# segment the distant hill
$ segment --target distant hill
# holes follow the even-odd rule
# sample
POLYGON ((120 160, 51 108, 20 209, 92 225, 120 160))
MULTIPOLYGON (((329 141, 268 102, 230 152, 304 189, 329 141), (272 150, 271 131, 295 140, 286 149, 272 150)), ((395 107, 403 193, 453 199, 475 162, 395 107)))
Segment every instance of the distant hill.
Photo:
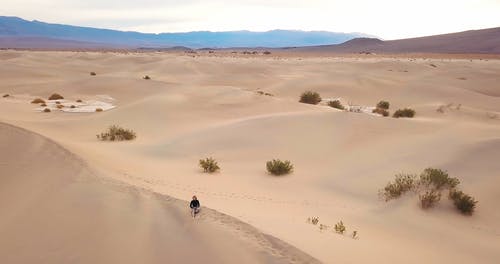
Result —
POLYGON ((201 31, 182 33, 168 33, 154 34, 103 29, 46 23, 38 21, 29 21, 16 17, 0 16, 0 47, 16 47, 16 41, 22 43, 21 48, 40 48, 40 44, 46 45, 42 48, 49 48, 51 44, 58 46, 70 47, 72 45, 76 48, 98 47, 163 48, 181 46, 195 48, 260 47, 285 47, 323 45, 341 43, 354 38, 368 36, 360 33, 340 33, 321 31, 309 31, 275 30, 264 32, 238 31, 218 32, 201 31))
POLYGON ((361 52, 384 53, 438 53, 489 54, 500 54, 500 27, 487 29, 466 31, 462 32, 407 39, 384 41, 372 38, 356 38, 337 45, 329 45, 297 48, 292 50, 307 52, 359 53, 361 52))

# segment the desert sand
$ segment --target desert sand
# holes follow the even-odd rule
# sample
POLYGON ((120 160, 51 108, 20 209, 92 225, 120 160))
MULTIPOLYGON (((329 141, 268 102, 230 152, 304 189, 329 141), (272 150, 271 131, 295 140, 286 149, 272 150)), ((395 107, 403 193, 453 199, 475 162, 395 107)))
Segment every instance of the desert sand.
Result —
POLYGON ((169 258, 181 263, 190 242, 200 244, 204 263, 237 262, 275 262, 376 263, 497 263, 500 258, 500 211, 498 207, 500 175, 500 60, 452 58, 448 55, 416 58, 353 55, 347 56, 234 56, 230 54, 130 53, 0 51, 0 95, 9 94, 6 98, 0 97, 0 123, 1 143, 0 163, 2 167, 0 210, 4 216, 0 221, 0 261, 21 263, 33 261, 51 263, 121 261, 125 251, 130 262, 155 263, 169 258), (399 172, 418 173, 427 167, 442 168, 461 180, 462 189, 480 201, 473 216, 460 215, 445 197, 436 208, 423 211, 412 194, 390 202, 380 200, 377 192, 399 172), (323 105, 306 105, 298 102, 299 95, 306 90, 318 91, 324 98, 339 98, 356 105, 373 106, 382 99, 391 102, 390 111, 406 107, 414 108, 418 114, 411 120, 340 111, 323 105), (37 112, 27 98, 46 97, 56 92, 69 100, 94 98, 98 95, 107 95, 115 99, 115 108, 99 113, 37 112), (100 142, 94 136, 114 124, 135 130, 138 139, 128 142, 100 142), (266 173, 265 162, 273 158, 288 159, 296 166, 292 174, 276 177, 266 173), (185 206, 192 194, 196 194, 206 208, 197 222, 193 222, 185 206), (221 172, 205 175, 198 166, 198 160, 211 156, 219 161, 221 172), (331 227, 341 219, 347 226, 347 234, 336 234, 331 227), (305 221, 311 216, 331 228, 322 231, 305 221), (348 236, 358 230, 358 240, 348 236), (142 80, 143 75, 150 75, 152 80, 142 80), (273 96, 260 95, 257 91, 267 92, 273 96), (435 111, 443 105, 444 113, 435 111))

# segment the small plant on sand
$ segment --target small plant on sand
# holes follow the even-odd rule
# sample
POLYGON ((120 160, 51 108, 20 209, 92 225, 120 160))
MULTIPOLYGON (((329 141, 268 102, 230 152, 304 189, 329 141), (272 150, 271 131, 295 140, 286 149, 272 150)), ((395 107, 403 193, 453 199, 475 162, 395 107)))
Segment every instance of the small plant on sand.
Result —
POLYGON ((419 196, 419 197, 421 204, 421 208, 426 209, 434 207, 440 200, 441 196, 441 193, 438 191, 434 190, 431 190, 427 191, 423 194, 419 196))
POLYGON ((64 107, 64 105, 58 104, 55 106, 59 109, 65 108, 64 107))
POLYGON ((430 187, 437 190, 446 189, 452 189, 456 187, 461 182, 457 178, 449 177, 447 172, 439 169, 431 168, 427 168, 420 174, 420 182, 419 180, 420 185, 425 185, 426 187, 430 187))
POLYGON ((372 114, 373 113, 379 114, 385 117, 389 116, 389 112, 385 109, 381 108, 376 108, 372 110, 372 114))
POLYGON ((339 100, 331 100, 333 101, 329 101, 328 104, 331 107, 341 110, 345 110, 345 108, 339 100))
POLYGON ((472 197, 458 190, 452 189, 449 193, 449 197, 453 202, 456 208, 462 213, 467 215, 471 215, 474 211, 475 207, 478 202, 472 197))
POLYGON ((115 125, 113 125, 108 128, 108 130, 98 135, 97 136, 98 139, 104 141, 117 141, 132 140, 136 138, 136 135, 134 131, 127 129, 125 129, 115 125))
POLYGON ((96 107, 95 112, 103 112, 103 109, 101 108, 97 108, 96 107))
POLYGON ((7 94, 5 94, 1 97, 6 98, 10 96, 11 95, 7 94))
POLYGON ((58 104, 62 104, 58 101, 56 101, 55 104, 60 105, 58 104))
POLYGON ((82 103, 82 100, 81 99, 77 99, 76 102, 81 103, 82 103))
POLYGON ((293 166, 289 160, 282 161, 278 159, 272 159, 274 160, 266 162, 266 167, 268 172, 274 175, 281 175, 288 174, 292 172, 293 172, 293 166))
POLYGON ((146 75, 142 78, 145 80, 149 80, 152 78, 150 76, 146 75))
POLYGON ((96 76, 97 74, 94 72, 90 72, 91 77, 92 76, 96 76))
POLYGON ((48 105, 45 103, 40 104, 41 107, 46 107, 48 105))
POLYGON ((220 170, 220 168, 216 160, 210 157, 211 158, 200 159, 199 162, 200 167, 205 171, 203 172, 212 173, 213 173, 220 170))
POLYGON ((49 100, 61 100, 65 98, 59 94, 55 93, 51 95, 48 99, 49 100))
POLYGON ((381 196, 387 201, 400 197, 403 194, 409 191, 414 190, 417 184, 416 178, 417 179, 416 175, 410 174, 397 174, 393 182, 389 182, 384 189, 380 191, 381 196))
POLYGON ((46 102, 44 100, 40 98, 37 98, 31 101, 32 104, 42 104, 46 102))
POLYGON ((52 111, 48 108, 46 108, 42 111, 46 113, 50 112, 52 111))
POLYGON ((73 109, 77 107, 75 105, 71 105, 71 106, 69 107, 73 109))
POLYGON ((322 224, 320 224, 319 227, 320 231, 326 230, 330 227, 329 226, 322 224))
POLYGON ((339 233, 340 234, 344 234, 344 233, 346 230, 346 228, 342 221, 341 221, 336 224, 335 224, 334 228, 335 232, 339 233))
POLYGON ((317 104, 322 100, 320 96, 317 92, 307 91, 303 93, 302 94, 299 101, 299 102, 303 103, 312 104, 316 105, 317 104))
POLYGON ((382 102, 381 100, 378 104, 377 102, 376 108, 385 109, 383 110, 388 110, 390 106, 390 103, 387 101, 382 100, 382 102))
POLYGON ((307 222, 311 224, 316 225, 319 223, 319 217, 311 217, 307 219, 307 222))
POLYGON ((358 239, 358 233, 355 229, 355 232, 354 230, 351 236, 353 239, 358 239))
POLYGON ((409 108, 406 108, 402 109, 398 109, 398 110, 394 112, 393 117, 396 118, 404 117, 407 118, 413 118, 415 115, 415 110, 409 108))

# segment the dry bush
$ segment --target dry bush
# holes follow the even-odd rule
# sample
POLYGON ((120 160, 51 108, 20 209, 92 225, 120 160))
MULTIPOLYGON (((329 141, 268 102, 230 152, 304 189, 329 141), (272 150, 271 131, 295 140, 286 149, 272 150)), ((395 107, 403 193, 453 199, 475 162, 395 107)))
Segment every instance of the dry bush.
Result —
POLYGON ((101 108, 97 108, 96 107, 95 112, 103 112, 103 109, 101 108))
POLYGON ((40 98, 37 98, 31 101, 32 104, 40 104, 38 103, 44 104, 45 102, 44 100, 40 98))
POLYGON ((65 98, 59 94, 55 93, 51 95, 48 99, 49 100, 61 100, 65 98))
POLYGON ((77 99, 76 102, 81 103, 82 103, 82 100, 81 99, 77 99))
POLYGON ((358 233, 355 229, 355 232, 354 230, 351 236, 353 239, 358 239, 358 233))
POLYGON ((55 104, 60 105, 58 104, 62 104, 58 101, 56 101, 55 104))
POLYGON ((346 228, 342 221, 338 222, 334 227, 335 231, 336 232, 340 234, 343 234, 346 230, 346 228))
POLYGON ((415 110, 409 108, 406 108, 402 109, 398 109, 398 110, 394 112, 393 117, 396 118, 404 117, 407 118, 413 118, 415 115, 415 110))
POLYGON ((136 135, 134 131, 127 129, 125 129, 115 125, 113 125, 108 128, 108 130, 98 135, 97 134, 97 138, 103 141, 117 141, 132 140, 136 138, 136 135))
POLYGON ((269 55, 272 53, 268 51, 264 51, 263 54, 265 55, 269 55))
POLYGON ((307 219, 307 222, 311 224, 316 225, 319 223, 319 217, 311 217, 307 219))
POLYGON ((55 106, 59 109, 65 108, 64 107, 64 106, 60 104, 59 104, 55 106))
POLYGON ((268 172, 274 175, 281 175, 288 174, 292 172, 293 172, 293 166, 289 160, 282 161, 278 159, 272 159, 274 160, 266 162, 266 167, 268 172))
POLYGON ((301 94, 300 98, 299 102, 303 103, 312 104, 316 105, 317 104, 322 100, 320 96, 317 92, 307 91, 301 94))
POLYGON ((212 173, 213 173, 220 170, 220 168, 216 160, 210 157, 211 158, 201 159, 200 158, 199 163, 200 167, 205 171, 203 172, 212 173))
POLYGON ((75 105, 71 105, 70 108, 76 108, 76 106, 75 105))
POLYGON ((10 96, 11 95, 7 94, 5 94, 1 97, 6 98, 10 96))
POLYGON ((96 76, 96 73, 94 72, 90 72, 91 77, 92 76, 96 76))
POLYGON ((376 108, 372 110, 372 114, 373 113, 379 114, 385 117, 389 116, 389 112, 385 109, 380 108, 376 108))
POLYGON ((50 112, 52 111, 48 108, 46 108, 42 111, 47 113, 50 112))
POLYGON ((142 78, 146 80, 150 80, 152 78, 150 76, 146 75, 142 78))
POLYGON ((382 102, 381 100, 378 104, 377 102, 376 108, 385 109, 383 110, 388 110, 390 106, 390 103, 387 101, 382 100, 382 102))
POLYGON ((331 107, 341 110, 345 110, 345 108, 339 100, 331 100, 333 101, 329 101, 328 104, 331 107))
POLYGON ((415 190, 418 184, 417 180, 417 176, 413 174, 405 174, 401 173, 396 175, 393 182, 389 182, 383 190, 379 191, 380 195, 384 198, 385 201, 388 201, 392 199, 398 198, 405 193, 409 191, 415 190))
POLYGON ((46 107, 48 105, 45 103, 40 104, 41 107, 46 107))
POLYGON ((430 190, 428 191, 427 191, 423 194, 419 196, 420 201, 421 203, 421 207, 424 209, 426 209, 434 207, 439 201, 441 197, 441 193, 438 191, 434 190, 430 190))
POLYGON ((461 191, 460 191, 453 189, 449 191, 449 197, 453 202, 456 208, 462 213, 467 215, 471 215, 473 213, 477 203, 479 203, 473 197, 466 194, 461 191))
POLYGON ((428 187, 438 190, 445 189, 452 189, 458 186, 460 182, 457 178, 449 177, 447 172, 440 169, 430 168, 426 168, 421 174, 419 184, 428 187))

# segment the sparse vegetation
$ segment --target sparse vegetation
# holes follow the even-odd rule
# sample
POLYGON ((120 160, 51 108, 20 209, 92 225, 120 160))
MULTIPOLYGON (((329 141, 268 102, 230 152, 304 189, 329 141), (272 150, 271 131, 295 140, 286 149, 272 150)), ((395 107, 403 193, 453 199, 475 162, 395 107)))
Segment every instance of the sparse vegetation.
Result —
POLYGON ((328 104, 331 107, 341 110, 345 110, 345 108, 339 100, 331 100, 333 101, 329 101, 328 104))
POLYGON ((329 226, 324 224, 320 224, 319 227, 320 231, 326 230, 330 227, 329 226))
POLYGON ((464 214, 472 214, 478 202, 472 197, 456 189, 461 182, 456 178, 450 177, 446 171, 434 168, 426 168, 420 175, 418 178, 414 175, 410 174, 398 174, 393 182, 389 182, 384 189, 380 190, 379 193, 386 201, 400 197, 403 194, 411 190, 420 193, 419 197, 421 208, 426 209, 433 207, 440 201, 443 190, 449 190, 449 199, 452 200, 457 209, 464 214))
POLYGON ((150 80, 152 78, 150 76, 146 75, 142 78, 146 80, 150 80))
POLYGON ((90 72, 91 77, 92 76, 96 76, 97 74, 94 72, 90 72))
POLYGON ((316 105, 317 104, 322 100, 320 96, 317 92, 307 91, 303 93, 302 94, 299 101, 299 102, 303 103, 312 104, 316 105))
POLYGON ((263 54, 265 55, 269 55, 272 53, 268 51, 264 51, 263 54))
POLYGON ((390 106, 390 103, 387 101, 382 100, 382 102, 381 100, 378 104, 377 102, 376 108, 385 109, 383 110, 388 110, 390 106))
POLYGON ((48 105, 45 103, 40 104, 41 107, 46 107, 48 105))
POLYGON ((358 237, 358 233, 355 229, 355 232, 354 230, 351 236, 353 239, 357 239, 358 237))
POLYGON ((76 102, 81 103, 82 103, 82 100, 81 99, 77 99, 76 102))
POLYGON ((51 95, 48 99, 49 100, 61 100, 65 98, 59 94, 55 93, 51 95))
POLYGON ((71 106, 69 107, 73 109, 77 107, 75 105, 71 105, 71 106))
POLYGON ((346 228, 342 221, 341 221, 336 224, 335 224, 334 228, 335 232, 340 233, 338 234, 343 234, 346 230, 346 228))
POLYGON ((48 108, 46 108, 42 111, 46 113, 50 112, 52 111, 48 108))
POLYGON ((108 128, 108 130, 98 135, 97 136, 98 139, 104 141, 117 141, 132 140, 136 138, 136 135, 134 131, 127 129, 125 129, 115 125, 113 125, 108 128))
POLYGON ((307 219, 307 222, 311 224, 316 225, 319 223, 319 217, 311 217, 307 219))
POLYGON ((33 104, 44 104, 45 102, 44 100, 40 98, 37 98, 33 100, 30 102, 33 104))
POLYGON ((213 173, 220 170, 220 168, 216 160, 210 157, 211 158, 200 159, 199 162, 200 167, 205 171, 203 172, 212 173, 213 173))
POLYGON ((103 112, 103 109, 101 108, 97 108, 96 107, 95 112, 103 112))
POLYGON ((396 118, 404 117, 405 118, 413 118, 415 115, 415 110, 409 108, 406 108, 402 109, 398 109, 398 110, 394 112, 393 117, 396 118))
POLYGON ((385 117, 389 116, 390 113, 385 109, 380 108, 376 108, 372 110, 372 114, 373 113, 379 114, 385 117))
POLYGON ((435 190, 430 190, 428 191, 427 191, 423 194, 419 196, 419 197, 421 204, 421 208, 426 209, 433 207, 438 203, 441 197, 441 193, 435 190))
POLYGON ((65 108, 64 107, 64 106, 60 104, 59 104, 55 106, 59 109, 65 108))
POLYGON ((474 211, 477 201, 472 197, 458 190, 452 189, 449 193, 449 197, 453 202, 456 208, 462 213, 467 215, 471 215, 474 211))
POLYGON ((413 174, 397 174, 393 182, 389 182, 384 189, 380 192, 382 197, 387 201, 393 199, 398 198, 405 193, 409 191, 414 190, 417 185, 417 176, 413 174))
POLYGON ((293 166, 289 160, 282 161, 278 159, 272 159, 274 160, 266 162, 266 167, 268 172, 274 175, 281 175, 288 174, 292 172, 293 172, 293 166))
POLYGON ((1 97, 6 98, 10 96, 11 95, 7 94, 5 94, 1 97))

